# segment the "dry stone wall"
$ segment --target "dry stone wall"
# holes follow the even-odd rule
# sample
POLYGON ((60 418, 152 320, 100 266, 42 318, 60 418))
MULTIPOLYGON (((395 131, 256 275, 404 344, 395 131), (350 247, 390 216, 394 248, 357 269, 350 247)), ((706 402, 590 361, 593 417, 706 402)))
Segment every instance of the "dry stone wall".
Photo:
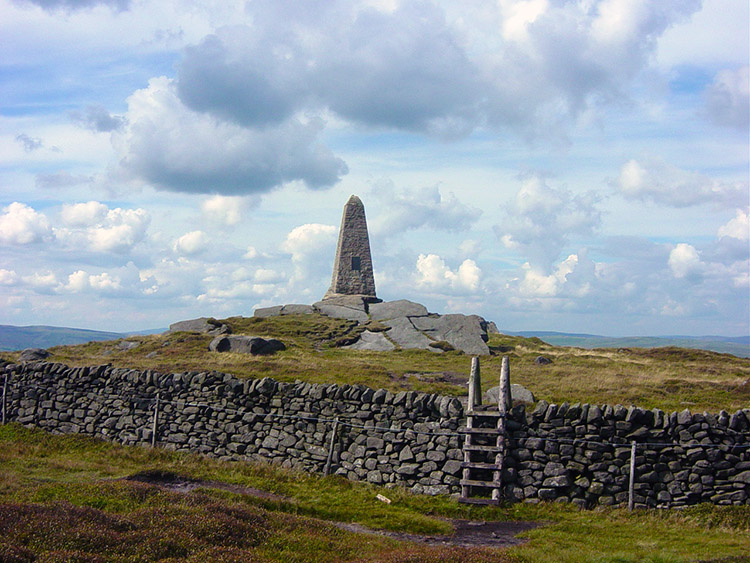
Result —
MULTIPOLYGON (((421 493, 458 493, 461 474, 463 409, 458 398, 415 392, 392 393, 359 385, 287 384, 268 378, 243 381, 219 372, 161 374, 106 366, 77 368, 42 361, 19 364, 0 364, 0 381, 6 381, 5 420, 43 428, 54 433, 81 433, 125 444, 151 444, 155 401, 159 396, 156 443, 169 449, 198 452, 228 460, 264 460, 313 472, 322 472, 328 459, 334 421, 338 419, 330 470, 351 479, 392 486, 403 485, 421 493)), ((677 506, 702 502, 722 504, 750 504, 750 409, 730 414, 667 413, 633 407, 586 405, 550 405, 541 400, 532 412, 516 406, 506 421, 508 444, 503 475, 505 497, 520 501, 565 500, 584 506, 626 504, 631 440, 638 441, 635 477, 636 506, 677 506)))

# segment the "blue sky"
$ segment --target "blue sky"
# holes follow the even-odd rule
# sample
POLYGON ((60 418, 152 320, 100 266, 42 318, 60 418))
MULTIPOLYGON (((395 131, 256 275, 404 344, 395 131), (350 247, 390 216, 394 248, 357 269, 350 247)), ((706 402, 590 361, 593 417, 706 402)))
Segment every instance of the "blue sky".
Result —
POLYGON ((0 324, 45 324, 120 331, 154 328, 197 316, 251 315, 255 306, 318 301, 328 288, 341 211, 350 194, 358 194, 366 206, 379 297, 419 301, 435 312, 477 313, 508 330, 550 330, 618 335, 750 334, 749 19, 747 1, 646 0, 344 1, 0 0, 0 324))

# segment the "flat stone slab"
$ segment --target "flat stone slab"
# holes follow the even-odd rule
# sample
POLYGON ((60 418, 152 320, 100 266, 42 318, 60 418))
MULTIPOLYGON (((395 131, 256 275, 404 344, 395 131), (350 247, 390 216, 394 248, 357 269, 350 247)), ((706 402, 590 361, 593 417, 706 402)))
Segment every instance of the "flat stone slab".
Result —
POLYGON ((289 304, 282 306, 280 313, 282 315, 305 314, 311 314, 315 313, 315 309, 312 305, 298 304, 289 304))
POLYGON ((275 306, 255 309, 254 313, 254 317, 265 318, 279 316, 284 306, 282 305, 275 306))
POLYGON ((303 314, 312 314, 316 312, 315 308, 311 305, 299 304, 288 304, 284 305, 279 305, 268 307, 255 309, 254 313, 254 317, 265 318, 288 315, 303 314))
POLYGON ((434 348, 430 348, 430 344, 434 341, 416 329, 414 325, 408 317, 399 317, 384 322, 385 325, 391 327, 388 333, 388 337, 400 347, 407 349, 429 349, 432 351, 441 351, 434 348))
POLYGON ((358 296, 344 296, 340 297, 336 297, 317 302, 312 306, 320 313, 333 318, 341 318, 361 322, 367 322, 369 319, 367 311, 367 306, 363 298, 358 296))
POLYGON ((486 321, 477 315, 448 314, 441 316, 415 317, 409 318, 415 327, 436 341, 445 341, 449 343, 456 349, 471 355, 489 355, 490 351, 486 343, 487 338, 486 321))
POLYGON ((392 319, 400 317, 408 317, 427 316, 429 313, 425 306, 418 303, 407 300, 398 300, 394 301, 370 304, 369 309, 370 317, 374 320, 381 320, 392 319))
POLYGON ((353 344, 342 347, 347 349, 358 350, 381 351, 385 352, 395 350, 395 345, 387 339, 383 332, 373 332, 366 330, 361 335, 359 340, 353 344))
POLYGON ((178 332, 197 332, 215 335, 222 334, 226 334, 230 332, 230 330, 228 326, 213 319, 205 317, 195 319, 182 321, 171 324, 167 334, 178 332))

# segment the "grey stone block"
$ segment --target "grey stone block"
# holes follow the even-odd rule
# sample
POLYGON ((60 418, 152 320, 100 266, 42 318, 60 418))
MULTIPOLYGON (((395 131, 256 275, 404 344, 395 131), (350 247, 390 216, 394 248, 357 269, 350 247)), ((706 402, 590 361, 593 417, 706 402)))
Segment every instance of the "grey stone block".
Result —
POLYGON ((275 306, 255 309, 254 313, 254 317, 267 318, 276 316, 280 315, 284 305, 279 305, 275 306))
MULTIPOLYGON (((530 390, 519 384, 511 384, 511 400, 530 404, 535 403, 535 398, 533 394, 530 390)), ((497 404, 499 400, 499 386, 495 386, 487 390, 483 395, 483 402, 486 404, 497 404)))
POLYGON ((282 307, 280 311, 280 315, 308 314, 312 314, 316 311, 312 305, 298 304, 287 304, 282 307))
POLYGON ((489 349, 486 343, 488 337, 486 329, 486 321, 477 315, 470 315, 451 314, 439 316, 417 317, 410 318, 414 327, 423 332, 436 341, 445 341, 449 343, 456 349, 472 355, 489 355, 489 349))
POLYGON ((205 333, 213 335, 227 334, 231 331, 227 325, 213 319, 205 317, 195 319, 182 321, 171 324, 167 334, 178 332, 194 332, 205 333))
POLYGON ((366 308, 366 304, 363 298, 355 296, 346 296, 331 298, 317 302, 313 306, 315 310, 326 316, 356 321, 362 323, 367 322, 369 319, 366 308))
POLYGON ((385 335, 381 332, 372 332, 368 330, 365 330, 354 344, 341 347, 346 349, 375 351, 386 352, 391 351, 395 349, 395 345, 387 339, 385 335))
POLYGON ((400 347, 406 349, 429 349, 430 345, 433 341, 418 330, 409 318, 404 317, 387 320, 384 324, 390 327, 388 333, 388 337, 400 347))
POLYGON ((384 320, 402 317, 413 317, 426 316, 429 314, 427 310, 423 305, 407 300, 397 300, 388 302, 374 303, 369 306, 370 317, 374 320, 384 320))

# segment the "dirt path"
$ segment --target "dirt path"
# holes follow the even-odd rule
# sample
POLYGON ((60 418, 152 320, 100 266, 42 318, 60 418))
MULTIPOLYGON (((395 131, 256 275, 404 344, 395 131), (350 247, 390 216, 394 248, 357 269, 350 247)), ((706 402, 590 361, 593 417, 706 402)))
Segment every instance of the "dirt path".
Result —
POLYGON ((508 521, 477 521, 454 519, 446 519, 454 528, 453 534, 447 535, 422 535, 371 529, 354 523, 329 522, 335 526, 353 532, 385 536, 400 540, 436 545, 445 545, 471 547, 507 547, 520 544, 527 540, 516 537, 520 533, 537 527, 541 524, 534 522, 508 521))
MULTIPOLYGON (((454 532, 449 535, 420 535, 369 528, 355 523, 347 523, 325 520, 329 524, 352 532, 384 536, 400 540, 422 543, 430 545, 444 545, 474 547, 506 547, 523 543, 523 539, 516 537, 520 533, 541 526, 536 522, 514 521, 477 521, 457 519, 444 519, 452 525, 454 532)), ((128 477, 124 480, 146 483, 165 488, 175 492, 188 493, 199 488, 214 488, 270 500, 287 501, 292 499, 251 487, 247 487, 216 481, 187 479, 169 472, 146 471, 128 477)))

